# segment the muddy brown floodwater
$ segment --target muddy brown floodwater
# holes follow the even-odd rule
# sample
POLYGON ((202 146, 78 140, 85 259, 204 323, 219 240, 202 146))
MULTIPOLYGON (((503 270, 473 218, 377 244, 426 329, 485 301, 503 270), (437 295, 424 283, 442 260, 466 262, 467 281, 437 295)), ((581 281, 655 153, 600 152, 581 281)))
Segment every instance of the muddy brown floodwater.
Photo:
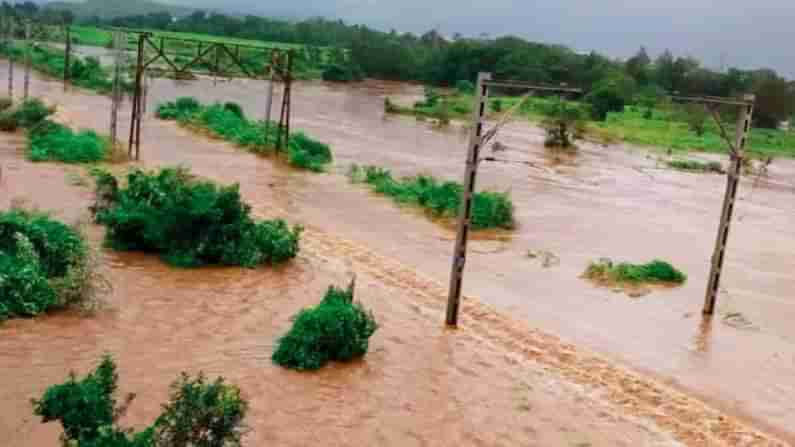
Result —
MULTIPOLYGON (((116 289, 106 309, 91 319, 68 314, 6 324, 0 328, 0 434, 11 433, 12 445, 53 445, 57 428, 40 426, 31 415, 28 400, 73 369, 86 372, 106 350, 119 358, 123 389, 140 395, 126 419, 136 426, 152 419, 167 392, 167 385, 182 370, 222 374, 240 385, 252 402, 250 444, 304 445, 321 440, 334 445, 677 445, 770 445, 770 438, 747 429, 747 423, 791 443, 795 440, 795 285, 792 229, 795 212, 795 163, 777 159, 766 178, 743 181, 716 318, 711 324, 701 322, 700 311, 724 182, 720 176, 686 174, 657 169, 654 157, 634 148, 585 145, 577 158, 558 165, 544 155, 541 130, 512 123, 499 138, 509 148, 497 157, 536 164, 483 164, 479 187, 510 191, 517 208, 518 229, 509 237, 474 241, 467 268, 463 329, 453 334, 440 329, 452 243, 450 231, 347 182, 343 173, 350 162, 388 166, 398 174, 425 172, 456 180, 463 173, 463 133, 455 127, 442 131, 409 118, 383 117, 383 95, 411 97, 418 88, 385 82, 340 87, 311 82, 296 85, 294 104, 294 125, 333 145, 336 167, 329 175, 308 175, 152 118, 144 122, 142 156, 145 166, 184 164, 198 174, 224 182, 240 182, 243 195, 261 216, 283 216, 309 227, 300 259, 286 269, 248 271, 236 269, 173 270, 148 256, 106 253, 106 264, 116 289), (286 373, 268 362, 274 340, 297 309, 317 301, 328 283, 344 283, 354 271, 363 279, 359 295, 384 323, 365 362, 309 375, 286 373), (657 258, 668 259, 690 275, 686 286, 632 299, 578 279, 589 261, 602 257, 639 262, 657 258), (560 261, 547 267, 526 255, 529 250, 550 252, 560 261)), ((0 194, 0 209, 20 196, 71 221, 80 219, 92 194, 85 188, 68 185, 65 167, 24 162, 18 139, 3 139, 0 156, 4 171, 0 194)), ((263 116, 264 86, 254 81, 181 83, 159 79, 151 87, 150 105, 184 95, 239 102, 250 116, 263 116)), ((31 91, 63 106, 61 117, 80 127, 107 128, 108 99, 35 77, 31 91)))

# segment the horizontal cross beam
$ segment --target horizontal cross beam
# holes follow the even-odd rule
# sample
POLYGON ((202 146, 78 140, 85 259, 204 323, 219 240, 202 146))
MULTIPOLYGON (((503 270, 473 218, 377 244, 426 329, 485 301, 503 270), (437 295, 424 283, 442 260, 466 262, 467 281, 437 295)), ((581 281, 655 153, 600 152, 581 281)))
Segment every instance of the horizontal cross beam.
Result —
POLYGON ((562 86, 558 86, 538 85, 517 81, 487 81, 483 84, 488 87, 512 88, 521 89, 543 91, 550 91, 572 93, 583 93, 583 90, 578 88, 573 88, 562 86))

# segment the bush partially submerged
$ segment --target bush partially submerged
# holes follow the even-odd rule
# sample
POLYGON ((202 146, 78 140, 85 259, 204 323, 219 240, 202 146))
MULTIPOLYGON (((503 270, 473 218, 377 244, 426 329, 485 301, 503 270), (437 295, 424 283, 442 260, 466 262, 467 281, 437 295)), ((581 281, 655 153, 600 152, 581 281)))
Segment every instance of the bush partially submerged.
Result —
MULTIPOLYGON (((441 182, 430 175, 421 175, 399 179, 394 179, 390 171, 385 169, 373 166, 367 166, 361 167, 354 165, 350 168, 349 177, 354 183, 368 183, 376 192, 390 196, 397 202, 411 204, 422 207, 433 215, 441 217, 456 217, 460 211, 463 188, 461 184, 454 182, 441 182)), ((498 228, 510 229, 514 227, 513 206, 509 196, 505 193, 485 191, 475 193, 472 211, 472 224, 475 229, 498 228)))
POLYGON ((693 160, 672 160, 667 162, 668 166, 674 169, 692 172, 706 172, 723 173, 725 172, 720 162, 716 161, 704 162, 693 160))
POLYGON ((79 381, 73 373, 65 383, 49 387, 40 400, 34 400, 34 414, 41 417, 43 422, 58 421, 62 423, 64 440, 76 440, 90 442, 99 437, 101 429, 113 425, 117 402, 114 395, 117 389, 118 376, 115 365, 111 358, 105 356, 97 369, 79 381))
POLYGON ((643 264, 639 264, 623 263, 615 264, 609 259, 603 259, 589 265, 585 273, 585 277, 597 281, 613 283, 665 283, 680 284, 685 282, 687 278, 685 274, 673 267, 670 263, 660 260, 655 260, 649 263, 643 264))
POLYGON ((188 119, 201 109, 201 104, 195 98, 189 97, 180 97, 176 101, 162 103, 157 107, 156 114, 159 119, 173 120, 188 119))
POLYGON ((33 161, 59 161, 69 163, 77 163, 94 162, 106 159, 109 154, 111 145, 108 139, 99 136, 96 132, 89 130, 75 132, 63 125, 46 119, 54 113, 54 109, 48 107, 38 99, 33 98, 23 101, 18 107, 0 112, 0 130, 12 132, 21 127, 28 130, 29 137, 28 146, 28 157, 33 161))
POLYGON ((241 397, 239 388, 226 384, 222 377, 210 382, 201 373, 195 379, 184 373, 171 386, 170 400, 163 408, 163 412, 153 426, 155 446, 172 447, 190 447, 209 446, 228 447, 239 446, 244 432, 243 421, 247 411, 248 403, 241 397))
POLYGON ((288 368, 300 370, 317 370, 330 361, 348 361, 364 356, 368 350, 370 337, 374 334, 378 327, 372 314, 367 312, 361 304, 353 302, 353 287, 346 290, 330 287, 319 306, 302 310, 296 317, 292 328, 285 336, 278 340, 278 346, 272 357, 275 363, 288 368))
MULTIPOLYGON (((65 64, 64 50, 49 47, 40 43, 33 46, 27 46, 23 44, 16 43, 11 45, 0 46, 0 53, 15 60, 22 60, 25 56, 25 51, 30 50, 31 64, 33 68, 51 76, 59 78, 63 76, 65 64)), ((71 58, 69 79, 72 84, 81 87, 102 92, 110 92, 112 88, 112 81, 110 72, 101 67, 99 59, 95 57, 82 58, 72 54, 71 58)), ((122 82, 122 88, 128 92, 132 90, 132 81, 126 77, 122 82)))
POLYGON ((3 112, 9 109, 13 106, 14 102, 12 98, 8 97, 0 97, 0 112, 3 112))
POLYGON ((105 356, 96 370, 79 380, 73 372, 66 382, 47 389, 41 399, 33 401, 35 415, 40 416, 43 422, 59 421, 64 429, 61 437, 64 445, 90 447, 238 447, 243 433, 243 423, 247 410, 247 402, 241 398, 239 389, 235 386, 226 384, 223 377, 209 383, 201 373, 196 379, 184 374, 173 384, 170 400, 163 408, 163 412, 151 426, 138 433, 118 426, 118 419, 124 414, 134 398, 131 393, 120 404, 116 399, 118 377, 116 365, 111 357, 105 356))
MULTIPOLYGON (((114 192, 115 197, 102 197, 107 203, 98 210, 96 220, 108 227, 107 238, 108 244, 119 250, 137 250, 159 254, 168 262, 177 266, 192 267, 210 264, 236 265, 252 267, 262 264, 279 264, 295 257, 298 251, 300 227, 290 229, 283 220, 274 220, 255 222, 250 214, 251 208, 241 200, 238 185, 219 187, 212 183, 195 180, 184 169, 164 169, 158 172, 132 171, 127 177, 127 185, 114 192)), ((98 190, 108 180, 105 174, 98 183, 98 190)))
POLYGON ((12 115, 16 120, 19 126, 28 129, 38 125, 55 112, 55 110, 46 106, 41 100, 34 98, 23 101, 18 107, 12 110, 12 115))
POLYGON ((317 172, 321 172, 325 166, 332 161, 332 155, 329 146, 311 138, 301 132, 291 135, 288 146, 288 160, 292 165, 317 172))
POLYGON ((322 78, 324 81, 337 82, 343 82, 360 81, 364 78, 364 74, 361 68, 355 64, 332 64, 322 72, 322 78))
POLYGON ((30 131, 29 138, 29 158, 33 161, 59 161, 69 163, 84 163, 100 161, 106 159, 110 151, 111 144, 109 140, 100 136, 92 130, 86 130, 75 132, 63 125, 49 121, 44 121, 30 131))
MULTIPOLYGON (((260 154, 277 152, 277 142, 278 124, 271 122, 248 120, 238 104, 229 102, 225 104, 218 103, 205 106, 192 97, 180 98, 173 102, 164 103, 159 106, 156 113, 159 119, 178 121, 208 130, 222 139, 233 142, 247 149, 260 154)), ((296 132, 290 136, 287 147, 283 150, 288 162, 293 166, 318 172, 323 170, 332 160, 330 148, 325 144, 312 139, 302 132, 296 132)))
POLYGON ((15 317, 33 317, 53 308, 89 304, 95 298, 97 282, 101 279, 95 274, 93 260, 87 244, 78 231, 43 214, 18 210, 0 212, 0 321, 15 317))

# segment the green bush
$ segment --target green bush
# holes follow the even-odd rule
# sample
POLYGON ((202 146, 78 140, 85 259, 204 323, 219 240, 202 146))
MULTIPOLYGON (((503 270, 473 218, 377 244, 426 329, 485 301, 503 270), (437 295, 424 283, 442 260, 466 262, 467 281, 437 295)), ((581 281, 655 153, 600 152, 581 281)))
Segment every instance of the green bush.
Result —
POLYGON ((54 113, 53 109, 47 107, 41 100, 34 98, 23 101, 13 112, 13 116, 21 127, 29 129, 41 123, 48 117, 54 113))
POLYGON ((59 421, 63 429, 61 437, 63 445, 79 447, 239 447, 244 428, 243 423, 247 409, 247 402, 241 398, 239 389, 235 386, 226 384, 223 377, 209 383, 201 372, 195 380, 183 372, 180 379, 172 384, 170 400, 163 408, 163 412, 152 425, 137 433, 118 426, 117 422, 134 398, 132 393, 120 404, 116 399, 118 377, 116 364, 110 356, 105 356, 99 366, 85 377, 78 380, 75 374, 71 374, 65 383, 48 387, 41 399, 33 401, 35 415, 40 416, 43 422, 59 421))
MULTIPOLYGON (((15 44, 11 46, 0 47, 0 53, 15 60, 22 60, 26 50, 30 50, 31 62, 32 67, 48 75, 59 78, 63 76, 65 65, 65 58, 63 50, 49 47, 41 44, 32 47, 21 44, 15 44)), ((70 63, 70 81, 73 85, 106 93, 112 90, 112 80, 109 72, 103 69, 98 58, 94 57, 81 58, 73 54, 70 63)), ((128 92, 132 91, 132 82, 123 79, 122 88, 128 92)))
POLYGON ((239 104, 232 102, 226 102, 224 105, 224 109, 232 113, 239 119, 243 120, 245 119, 245 115, 242 108, 239 104))
POLYGON ((84 163, 100 161, 106 159, 110 148, 110 141, 91 130, 84 130, 76 133, 67 127, 50 121, 44 121, 34 128, 29 134, 29 158, 33 161, 59 161, 69 163, 84 163))
MULTIPOLYGON (((162 119, 183 121, 208 130, 224 140, 231 141, 254 152, 261 153, 276 151, 278 124, 247 120, 239 105, 232 103, 223 104, 218 103, 207 106, 202 105, 192 98, 181 98, 174 102, 161 104, 157 110, 157 116, 162 119)), ((325 166, 332 161, 331 149, 326 145, 310 138, 301 131, 290 136, 285 153, 289 164, 297 167, 318 172, 323 170, 325 166)))
POLYGON ((671 168, 684 171, 697 172, 706 172, 723 173, 725 172, 720 162, 716 161, 704 162, 693 160, 672 160, 665 163, 671 168))
POLYGON ((8 111, 0 112, 0 131, 7 132, 15 132, 19 127, 19 123, 17 119, 14 115, 8 111))
POLYGON ((346 290, 330 287, 319 306, 302 310, 296 317, 292 328, 285 336, 278 340, 278 346, 271 358, 275 363, 288 368, 300 370, 317 370, 330 361, 348 361, 364 356, 368 350, 370 337, 374 334, 378 327, 371 313, 367 312, 360 303, 353 303, 353 288, 346 290))
POLYGON ((475 92, 475 85, 471 81, 467 80, 460 80, 456 82, 455 87, 458 93, 463 94, 470 95, 475 92))
MULTIPOLYGON (((392 197, 396 202, 416 205, 423 208, 435 216, 444 217, 456 217, 460 211, 463 188, 461 184, 454 182, 441 182, 430 175, 421 175, 399 179, 394 179, 390 171, 385 169, 373 166, 367 166, 361 167, 353 165, 349 173, 350 180, 356 183, 365 183, 369 185, 378 193, 392 197)), ((504 193, 485 191, 475 193, 472 211, 472 225, 475 229, 498 228, 510 229, 514 226, 513 205, 508 195, 504 193)))
POLYGON ((307 136, 303 132, 298 132, 291 135, 288 145, 288 160, 292 165, 318 172, 323 170, 324 166, 332 161, 332 155, 329 146, 307 136))
POLYGON ((101 429, 111 426, 114 422, 114 414, 116 410, 116 402, 114 395, 117 389, 118 375, 116 371, 116 365, 110 357, 106 356, 96 370, 81 380, 77 380, 76 376, 72 373, 65 383, 53 386, 47 389, 41 399, 34 401, 34 414, 43 418, 42 422, 58 421, 62 424, 64 440, 79 440, 82 446, 83 441, 92 442, 100 436, 101 429))
POLYGON ((157 106, 156 115, 159 119, 171 120, 176 120, 187 119, 200 111, 202 107, 199 101, 191 97, 179 97, 176 101, 163 103, 157 106))
POLYGON ((14 103, 12 98, 6 97, 0 97, 0 112, 4 112, 12 107, 14 103))
POLYGON ((438 90, 430 86, 426 86, 424 89, 424 95, 425 97, 423 101, 416 102, 414 105, 415 109, 420 108, 431 108, 436 106, 442 99, 442 97, 438 90))
POLYGON ((241 398, 240 391, 236 386, 226 384, 223 377, 209 383, 201 372, 195 380, 183 372, 179 380, 171 385, 171 393, 169 402, 163 406, 163 412, 154 425, 154 445, 166 447, 233 447, 240 446, 241 438, 244 433, 243 423, 248 407, 247 402, 241 398))
POLYGON ((361 81, 364 77, 364 73, 358 65, 352 64, 341 65, 339 64, 332 64, 325 69, 322 74, 322 78, 324 81, 335 82, 342 82, 361 81))
POLYGON ((685 282, 687 278, 685 274, 673 267, 670 263, 660 260, 655 260, 646 264, 638 264, 624 263, 614 264, 610 259, 603 259, 599 261, 591 263, 586 271, 585 276, 595 280, 615 282, 644 283, 652 283, 656 282, 680 284, 685 282))
POLYGON ((301 228, 290 229, 283 220, 255 222, 250 215, 251 207, 241 201, 238 185, 219 187, 212 183, 193 180, 187 171, 180 169, 164 169, 159 172, 132 171, 127 177, 127 186, 119 189, 113 203, 96 214, 97 221, 108 228, 106 237, 109 245, 119 250, 137 250, 159 254, 168 262, 176 266, 190 267, 212 264, 235 265, 253 267, 262 264, 279 264, 296 257, 301 228))
POLYGON ((33 317, 52 308, 80 304, 94 297, 89 283, 93 280, 88 246, 79 232, 43 214, 17 210, 0 212, 0 321, 11 317, 33 317))

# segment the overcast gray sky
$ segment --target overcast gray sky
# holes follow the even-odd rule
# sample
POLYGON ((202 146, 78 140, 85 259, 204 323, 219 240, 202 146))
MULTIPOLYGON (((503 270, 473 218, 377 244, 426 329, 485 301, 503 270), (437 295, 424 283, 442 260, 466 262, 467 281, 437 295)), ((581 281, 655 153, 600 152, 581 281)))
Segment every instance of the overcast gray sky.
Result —
POLYGON ((457 32, 471 36, 487 33, 491 36, 514 34, 531 40, 564 44, 578 50, 597 50, 612 56, 627 57, 644 44, 654 55, 669 47, 674 53, 696 56, 712 68, 718 68, 723 60, 727 65, 748 68, 771 67, 791 78, 795 78, 795 0, 498 0, 486 0, 475 3, 459 0, 293 0, 286 2, 271 2, 259 0, 168 0, 168 2, 198 7, 212 7, 269 15, 296 17, 320 16, 338 18, 387 30, 391 28, 420 33, 436 27, 446 34, 457 32))

